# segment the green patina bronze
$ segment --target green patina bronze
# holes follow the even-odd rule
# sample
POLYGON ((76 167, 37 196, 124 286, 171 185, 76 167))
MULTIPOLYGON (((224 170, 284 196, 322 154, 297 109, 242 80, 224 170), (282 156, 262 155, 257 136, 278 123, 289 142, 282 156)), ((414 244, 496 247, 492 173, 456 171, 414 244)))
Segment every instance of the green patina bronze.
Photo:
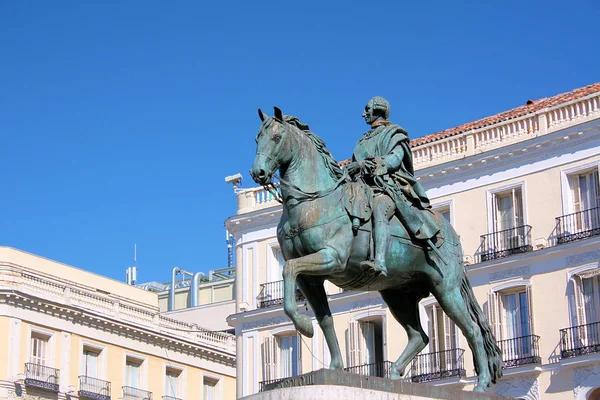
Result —
POLYGON ((415 356, 426 347, 429 340, 420 323, 418 302, 432 293, 446 313, 458 326, 466 337, 473 354, 478 380, 475 391, 484 391, 502 375, 502 357, 488 322, 475 298, 463 266, 463 255, 459 237, 449 223, 432 210, 425 191, 415 178, 407 131, 389 122, 389 105, 385 99, 376 96, 367 104, 363 116, 372 129, 360 138, 355 148, 352 162, 343 171, 326 148, 324 142, 296 117, 286 116, 276 107, 274 117, 267 117, 259 110, 262 123, 256 139, 257 149, 251 175, 257 183, 273 190, 272 179, 278 169, 283 214, 277 229, 278 240, 286 262, 283 270, 284 286, 284 310, 301 334, 310 337, 314 334, 310 318, 298 312, 295 294, 295 285, 301 290, 315 314, 331 353, 331 369, 343 369, 343 362, 323 284, 325 279, 345 289, 379 291, 394 316, 407 332, 408 345, 392 366, 391 377, 398 379, 415 356))

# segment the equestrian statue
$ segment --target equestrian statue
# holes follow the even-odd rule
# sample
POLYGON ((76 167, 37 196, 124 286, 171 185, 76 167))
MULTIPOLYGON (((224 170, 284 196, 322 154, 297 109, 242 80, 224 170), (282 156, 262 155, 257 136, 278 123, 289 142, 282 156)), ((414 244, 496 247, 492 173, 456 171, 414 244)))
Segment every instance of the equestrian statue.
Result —
POLYGON ((467 340, 472 351, 478 380, 474 390, 483 392, 502 376, 502 355, 486 317, 476 300, 463 265, 463 255, 459 237, 448 221, 433 210, 424 189, 415 178, 408 134, 403 128, 388 121, 391 106, 383 97, 373 97, 366 106, 362 116, 372 128, 357 141, 351 161, 343 170, 327 149, 324 142, 296 117, 285 115, 276 106, 272 117, 258 110, 262 123, 256 138, 257 150, 250 174, 255 181, 270 191, 283 203, 283 213, 277 228, 277 238, 285 260, 283 271, 284 287, 284 311, 301 334, 311 338, 314 333, 310 318, 299 313, 295 295, 296 286, 300 289, 314 313, 331 353, 331 369, 343 369, 343 362, 324 286, 325 279, 344 289, 378 291, 394 316, 407 332, 408 344, 391 368, 390 377, 399 380, 414 357, 428 345, 429 339, 421 326, 418 302, 432 293, 449 318, 455 322, 467 340), (279 180, 279 191, 274 187, 273 176, 279 180))

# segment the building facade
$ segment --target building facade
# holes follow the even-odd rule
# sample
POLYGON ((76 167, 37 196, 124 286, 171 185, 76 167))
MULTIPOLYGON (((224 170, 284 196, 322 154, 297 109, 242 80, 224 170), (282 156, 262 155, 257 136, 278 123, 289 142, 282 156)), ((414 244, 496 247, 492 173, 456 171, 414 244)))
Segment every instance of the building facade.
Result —
MULTIPOLYGON (((426 189, 434 208, 450 221, 461 237, 465 266, 476 296, 488 316, 503 354, 504 378, 490 390, 503 395, 526 399, 596 399, 600 394, 600 195, 599 185, 600 148, 600 83, 549 98, 541 99, 502 113, 411 141, 417 178, 426 189)), ((275 230, 283 209, 263 188, 236 189, 238 212, 226 221, 225 226, 235 236, 237 264, 236 311, 227 321, 235 328, 237 348, 237 397, 258 392, 264 383, 328 366, 329 353, 313 315, 297 291, 297 300, 301 311, 312 317, 316 334, 310 339, 298 336, 282 308, 281 272, 284 262, 279 251, 275 230)), ((342 291, 326 281, 328 296, 340 345, 346 356, 345 364, 348 370, 362 374, 385 376, 407 343, 406 335, 377 292, 342 291)), ((421 322, 430 339, 428 347, 414 359, 405 379, 424 384, 452 386, 471 390, 476 380, 471 353, 462 334, 444 314, 432 296, 420 303, 421 322)))
POLYGON ((156 293, 11 248, 0 247, 0 331, 5 339, 0 350, 0 399, 76 399, 107 400, 119 398, 124 400, 229 399, 235 397, 235 344, 233 335, 213 331, 160 312, 159 297, 156 293))

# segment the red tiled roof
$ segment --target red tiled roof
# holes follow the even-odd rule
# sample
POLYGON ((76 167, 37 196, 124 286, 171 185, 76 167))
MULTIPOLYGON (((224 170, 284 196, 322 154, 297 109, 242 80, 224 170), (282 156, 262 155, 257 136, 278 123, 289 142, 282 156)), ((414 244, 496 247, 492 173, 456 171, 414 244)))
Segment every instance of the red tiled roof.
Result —
POLYGON ((548 98, 544 98, 533 101, 529 100, 526 105, 521 106, 498 114, 471 122, 436 133, 431 134, 417 139, 411 140, 411 147, 415 147, 456 135, 469 130, 481 128, 487 126, 519 117, 550 107, 581 98, 600 91, 600 82, 599 82, 548 98))

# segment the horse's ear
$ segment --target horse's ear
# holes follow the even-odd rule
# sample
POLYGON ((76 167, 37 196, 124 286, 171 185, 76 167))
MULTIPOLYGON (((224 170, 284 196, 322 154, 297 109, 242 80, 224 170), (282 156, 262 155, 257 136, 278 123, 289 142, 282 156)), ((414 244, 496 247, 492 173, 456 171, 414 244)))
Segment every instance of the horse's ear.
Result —
POLYGON ((262 122, 264 122, 267 117, 262 111, 259 107, 258 112, 258 114, 262 122))
POLYGON ((274 114, 275 118, 282 122, 284 121, 283 115, 281 110, 277 107, 274 107, 274 114))

